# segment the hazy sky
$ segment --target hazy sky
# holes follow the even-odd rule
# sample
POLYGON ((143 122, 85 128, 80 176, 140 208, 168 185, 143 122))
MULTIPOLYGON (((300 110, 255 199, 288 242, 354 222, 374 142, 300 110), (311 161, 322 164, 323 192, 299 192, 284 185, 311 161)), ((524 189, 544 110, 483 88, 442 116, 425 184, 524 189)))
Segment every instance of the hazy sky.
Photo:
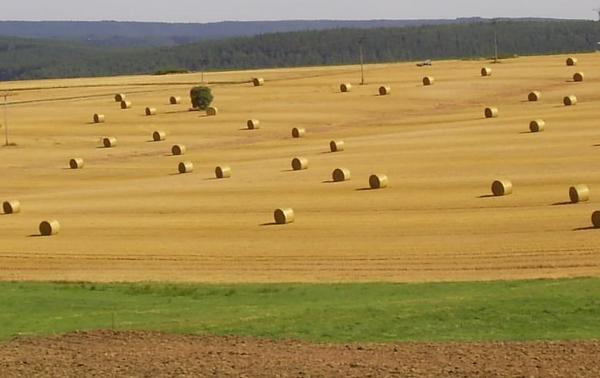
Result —
POLYGON ((192 22, 210 22, 228 20, 327 19, 383 19, 451 18, 477 16, 488 17, 544 17, 590 19, 598 18, 591 10, 600 6, 600 0, 498 0, 494 1, 472 0, 368 0, 364 1, 352 0, 159 0, 26 0, 18 1, 2 0, 0 7, 0 20, 118 20, 141 21, 192 22))

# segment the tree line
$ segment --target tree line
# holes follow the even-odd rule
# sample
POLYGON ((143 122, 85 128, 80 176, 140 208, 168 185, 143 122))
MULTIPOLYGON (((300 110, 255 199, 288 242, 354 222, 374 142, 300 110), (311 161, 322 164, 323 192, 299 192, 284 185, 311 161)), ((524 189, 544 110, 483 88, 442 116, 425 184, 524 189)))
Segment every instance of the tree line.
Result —
POLYGON ((79 77, 132 74, 145 74, 187 71, 198 71, 348 64, 357 63, 359 45, 363 46, 366 62, 373 63, 458 58, 488 58, 494 54, 493 40, 496 33, 501 56, 547 54, 592 51, 596 50, 600 37, 600 23, 589 21, 500 21, 475 23, 394 28, 362 29, 334 29, 330 30, 264 34, 260 36, 207 41, 171 47, 149 48, 101 48, 74 42, 9 38, 0 38, 0 80, 79 77))

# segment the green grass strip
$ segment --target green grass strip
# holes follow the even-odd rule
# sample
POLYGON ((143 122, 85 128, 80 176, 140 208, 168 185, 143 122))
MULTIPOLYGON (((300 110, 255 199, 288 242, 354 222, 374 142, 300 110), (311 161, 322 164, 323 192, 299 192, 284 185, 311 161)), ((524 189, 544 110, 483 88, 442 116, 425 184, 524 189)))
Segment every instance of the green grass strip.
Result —
POLYGON ((192 284, 120 284, 0 282, 0 340, 6 340, 18 335, 52 335, 78 330, 110 329, 125 330, 152 330, 181 333, 226 335, 230 334, 271 338, 290 338, 321 342, 476 341, 575 340, 600 339, 600 278, 456 283, 398 284, 389 283, 353 284, 196 285, 192 284))

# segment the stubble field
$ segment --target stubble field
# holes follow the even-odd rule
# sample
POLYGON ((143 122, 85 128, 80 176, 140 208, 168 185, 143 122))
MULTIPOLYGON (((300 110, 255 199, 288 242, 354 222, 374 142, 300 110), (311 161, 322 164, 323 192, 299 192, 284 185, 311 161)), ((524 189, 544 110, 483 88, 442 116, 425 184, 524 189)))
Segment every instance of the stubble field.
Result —
POLYGON ((1 83, 0 91, 11 88, 8 111, 12 147, 0 148, 0 200, 18 199, 23 209, 19 215, 0 215, 0 280, 153 281, 229 283, 256 282, 352 282, 381 281, 406 282, 494 280, 596 276, 600 273, 600 242, 589 218, 599 208, 594 191, 600 186, 599 83, 600 55, 580 55, 578 67, 566 67, 565 56, 517 58, 493 65, 493 77, 479 77, 484 61, 435 61, 433 67, 418 68, 411 64, 368 65, 365 86, 357 85, 358 67, 301 68, 248 72, 209 73, 204 76, 212 88, 219 113, 215 118, 189 111, 188 90, 202 79, 200 74, 1 83), (592 194, 590 202, 566 205, 570 185, 587 184, 592 194), (491 182, 499 177, 513 180, 514 194, 505 197, 489 198, 491 182), (296 212, 296 223, 284 226, 272 226, 274 208, 291 206, 296 212), (63 230, 55 237, 37 237, 40 220, 59 219, 63 230), (369 174, 382 173, 389 177, 390 188, 367 191, 369 174), (349 182, 331 183, 331 172, 340 166, 350 169, 353 178, 349 182), (298 155, 309 159, 309 170, 292 172, 289 161, 298 155), (134 108, 122 111, 112 97, 119 92, 126 93, 134 108), (214 180, 216 165, 231 165, 232 179, 214 180), (548 125, 543 133, 529 133, 529 121, 542 117, 548 125), (194 162, 194 173, 177 175, 177 164, 184 159, 194 162), (188 151, 184 157, 169 156, 171 144, 186 144, 188 151), (345 140, 345 152, 329 153, 329 140, 345 140), (68 170, 68 161, 76 156, 86 160, 83 170, 68 170), (102 135, 117 137, 118 147, 100 148, 102 135), (498 106, 500 118, 484 120, 485 106, 498 106), (153 130, 167 131, 166 142, 150 142, 153 130), (292 127, 306 127, 308 135, 297 140, 291 137, 292 127), (562 97, 573 94, 580 100, 576 106, 564 107, 562 97), (529 91, 540 90, 543 96, 540 102, 526 102, 529 91), (264 88, 242 82, 258 76, 266 78, 264 88), (245 130, 248 118, 261 120, 260 130, 245 130), (435 85, 425 88, 420 82, 424 75, 435 76, 435 85), (105 124, 91 124, 94 112, 107 115, 105 124), (377 96, 379 85, 391 85, 391 96, 377 96), (339 93, 340 83, 353 82, 353 92, 339 93), (574 83, 571 78, 579 70, 586 74, 584 83, 574 83), (167 105, 171 95, 182 96, 182 105, 167 105), (157 116, 144 115, 145 106, 157 107, 157 116))

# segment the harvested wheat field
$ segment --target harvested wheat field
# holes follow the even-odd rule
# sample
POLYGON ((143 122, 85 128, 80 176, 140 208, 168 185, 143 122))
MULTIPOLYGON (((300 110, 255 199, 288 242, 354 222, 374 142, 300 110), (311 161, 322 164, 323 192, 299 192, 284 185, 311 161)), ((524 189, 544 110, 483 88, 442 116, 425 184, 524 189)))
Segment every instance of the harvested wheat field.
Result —
POLYGON ((493 66, 494 76, 481 78, 481 62, 451 61, 437 62, 425 72, 411 63, 367 66, 365 86, 358 85, 359 67, 306 68, 206 74, 219 109, 218 117, 190 110, 186 94, 201 78, 196 74, 1 83, 0 90, 12 89, 8 111, 12 146, 0 148, 0 201, 18 199, 22 208, 19 214, 0 215, 0 280, 267 282, 454 281, 589 276, 600 276, 600 231, 592 229, 591 214, 600 207, 594 190, 600 191, 600 91, 600 54, 579 54, 577 69, 587 74, 585 82, 572 82, 573 69, 565 66, 565 55, 511 59, 493 66), (114 93, 124 93, 132 103, 164 110, 146 118, 141 106, 124 112, 114 101, 114 93), (584 182, 590 188, 590 201, 570 205, 567 188, 584 182), (186 145, 185 160, 195 163, 193 173, 177 175, 180 158, 169 151, 172 144, 186 145), (493 198, 489 185, 500 177, 511 181, 513 194, 493 198), (48 219, 60 221, 60 234, 37 238, 39 221, 48 219), (294 208, 294 224, 273 225, 274 209, 294 208), (388 188, 368 191, 370 175, 381 172, 389 178, 388 188), (351 181, 332 183, 331 171, 342 166, 353 172, 351 181), (213 168, 226 162, 235 174, 229 180, 215 180, 213 168), (288 164, 295 155, 310 160, 310 170, 293 171, 288 164), (544 119, 549 126, 543 133, 530 133, 527 126, 532 119, 544 119), (481 111, 490 104, 501 109, 501 117, 486 120, 481 111), (85 160, 85 170, 71 170, 65 163, 74 155, 85 160), (152 142, 152 131, 163 129, 170 144, 152 142), (330 140, 345 140, 344 152, 329 153, 330 140), (248 119, 261 119, 261 130, 249 131, 243 126, 248 119), (113 148, 102 148, 101 137, 113 136, 120 142, 113 148), (293 139, 288 130, 295 127, 310 130, 304 138, 293 139), (376 95, 382 82, 395 89, 388 97, 376 95), (420 82, 425 73, 436 78, 436 85, 424 88, 420 82), (527 101, 533 87, 544 94, 538 103, 527 101), (568 95, 577 95, 577 106, 565 107, 561 101, 568 95), (92 113, 105 114, 107 123, 95 124, 89 120, 92 113), (340 82, 353 83, 353 91, 341 94, 340 82), (169 105, 169 96, 182 96, 182 104, 169 105), (253 87, 252 77, 264 77, 264 86, 253 87))

